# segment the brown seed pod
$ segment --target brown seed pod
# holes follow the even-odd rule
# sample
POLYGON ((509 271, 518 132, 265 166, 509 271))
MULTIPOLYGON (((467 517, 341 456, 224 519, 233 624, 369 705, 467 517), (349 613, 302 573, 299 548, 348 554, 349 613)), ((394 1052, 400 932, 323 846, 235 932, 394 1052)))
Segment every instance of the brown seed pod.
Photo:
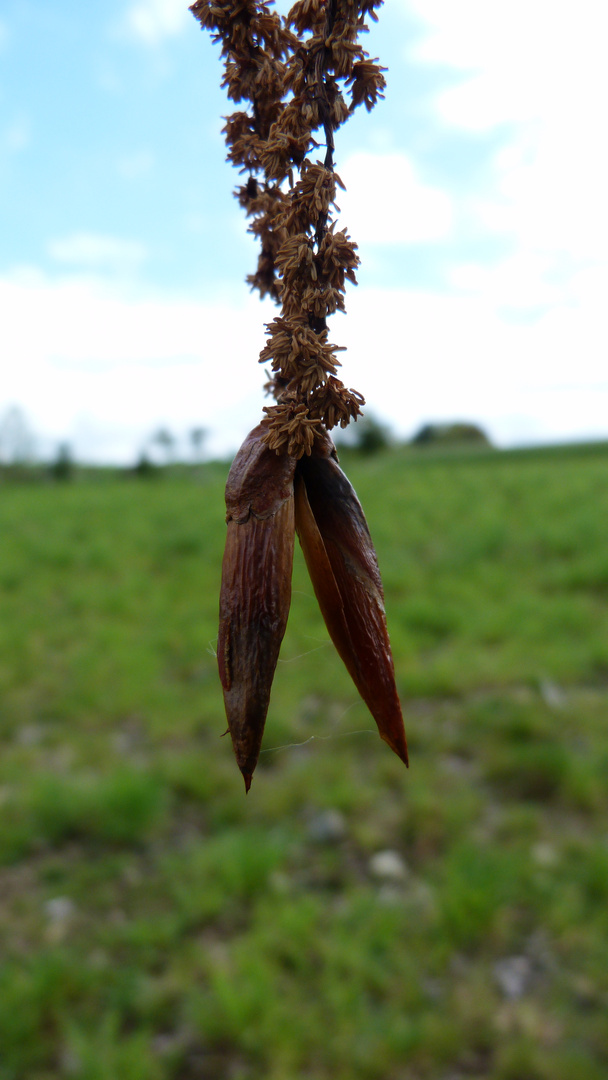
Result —
POLYGON ((312 455, 301 459, 297 465, 295 495, 295 524, 316 595, 329 633, 357 688, 377 723, 380 735, 407 766, 408 754, 401 708, 396 688, 394 669, 385 615, 383 590, 375 551, 363 511, 352 486, 338 464, 334 446, 328 435, 322 440, 317 440, 312 455))
POLYGON ((294 540, 294 500, 293 481, 296 459, 270 451, 262 441, 263 428, 259 426, 248 435, 234 461, 227 480, 226 497, 228 531, 222 569, 218 647, 218 664, 229 728, 237 761, 248 791, 259 754, 268 707, 272 682, 289 613, 294 540))

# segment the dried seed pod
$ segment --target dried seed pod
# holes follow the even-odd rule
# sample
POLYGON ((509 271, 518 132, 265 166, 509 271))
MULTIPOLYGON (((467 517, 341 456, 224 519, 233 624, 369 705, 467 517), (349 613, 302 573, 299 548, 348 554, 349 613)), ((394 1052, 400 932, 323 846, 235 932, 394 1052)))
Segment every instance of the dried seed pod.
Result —
POLYGON ((396 688, 394 669, 385 615, 383 590, 375 551, 362 509, 352 486, 338 464, 334 446, 328 435, 322 440, 317 440, 313 454, 300 460, 296 469, 295 506, 296 528, 317 598, 330 635, 358 690, 377 723, 380 735, 407 765, 408 755, 401 708, 396 688))
POLYGON ((259 754, 272 683, 290 607, 294 536, 294 499, 293 480, 296 459, 270 451, 262 441, 264 429, 259 425, 246 438, 231 467, 226 485, 227 537, 222 569, 218 647, 218 664, 229 728, 237 761, 248 791, 259 754))

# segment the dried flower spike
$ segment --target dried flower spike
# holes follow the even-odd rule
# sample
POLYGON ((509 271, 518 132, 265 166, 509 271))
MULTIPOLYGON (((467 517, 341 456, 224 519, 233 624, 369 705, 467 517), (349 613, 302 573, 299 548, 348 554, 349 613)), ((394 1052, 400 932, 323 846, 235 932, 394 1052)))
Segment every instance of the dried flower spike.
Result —
POLYGON ((340 348, 328 341, 327 317, 344 308, 346 282, 356 284, 357 248, 345 229, 336 229, 336 190, 344 185, 334 170, 334 133, 359 104, 371 110, 385 89, 383 70, 358 43, 368 16, 375 20, 383 0, 297 0, 284 20, 263 0, 196 0, 190 10, 220 45, 225 62, 224 85, 231 100, 246 106, 225 119, 228 159, 249 176, 235 194, 250 220, 249 229, 261 243, 258 266, 248 283, 281 305, 280 315, 267 325, 268 339, 258 359, 272 368, 268 388, 276 401, 244 443, 231 468, 226 490, 228 532, 222 572, 218 661, 232 742, 247 790, 258 759, 273 677, 288 616, 295 528, 299 536, 313 584, 329 633, 384 739, 407 765, 407 749, 386 623, 383 593, 376 557, 363 512, 352 487, 340 469, 328 430, 360 416, 364 398, 338 378, 340 348), (325 145, 323 160, 311 160, 310 154, 325 145))

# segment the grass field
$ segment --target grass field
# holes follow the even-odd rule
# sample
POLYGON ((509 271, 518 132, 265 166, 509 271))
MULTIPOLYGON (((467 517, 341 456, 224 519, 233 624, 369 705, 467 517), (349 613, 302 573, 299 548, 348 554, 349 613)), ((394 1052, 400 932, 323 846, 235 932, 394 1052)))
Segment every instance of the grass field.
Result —
POLYGON ((278 667, 260 763, 247 798, 228 742, 214 655, 226 468, 217 465, 149 482, 99 473, 68 484, 0 485, 0 1080, 465 1080, 605 1080, 608 1075, 608 446, 556 451, 439 456, 400 449, 365 459, 342 457, 367 513, 384 577, 389 623, 411 754, 409 773, 381 741, 326 635, 298 550, 290 621, 278 667))

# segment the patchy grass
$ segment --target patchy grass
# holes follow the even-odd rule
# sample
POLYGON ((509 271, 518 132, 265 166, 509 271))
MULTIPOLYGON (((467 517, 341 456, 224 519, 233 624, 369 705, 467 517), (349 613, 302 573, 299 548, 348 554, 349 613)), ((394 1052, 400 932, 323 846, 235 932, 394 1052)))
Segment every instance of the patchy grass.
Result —
POLYGON ((446 1080, 453 1076, 505 1080, 602 1080, 608 1073, 608 846, 606 842, 608 681, 607 448, 446 456, 397 450, 365 460, 344 452, 342 460, 362 499, 378 549, 412 762, 408 773, 380 740, 327 638, 301 558, 295 568, 292 614, 279 662, 261 761, 247 799, 228 743, 215 665, 218 578, 224 537, 222 487, 226 469, 214 466, 154 483, 89 474, 70 485, 3 486, 0 492, 0 742, 0 1080, 217 1080, 446 1080))

